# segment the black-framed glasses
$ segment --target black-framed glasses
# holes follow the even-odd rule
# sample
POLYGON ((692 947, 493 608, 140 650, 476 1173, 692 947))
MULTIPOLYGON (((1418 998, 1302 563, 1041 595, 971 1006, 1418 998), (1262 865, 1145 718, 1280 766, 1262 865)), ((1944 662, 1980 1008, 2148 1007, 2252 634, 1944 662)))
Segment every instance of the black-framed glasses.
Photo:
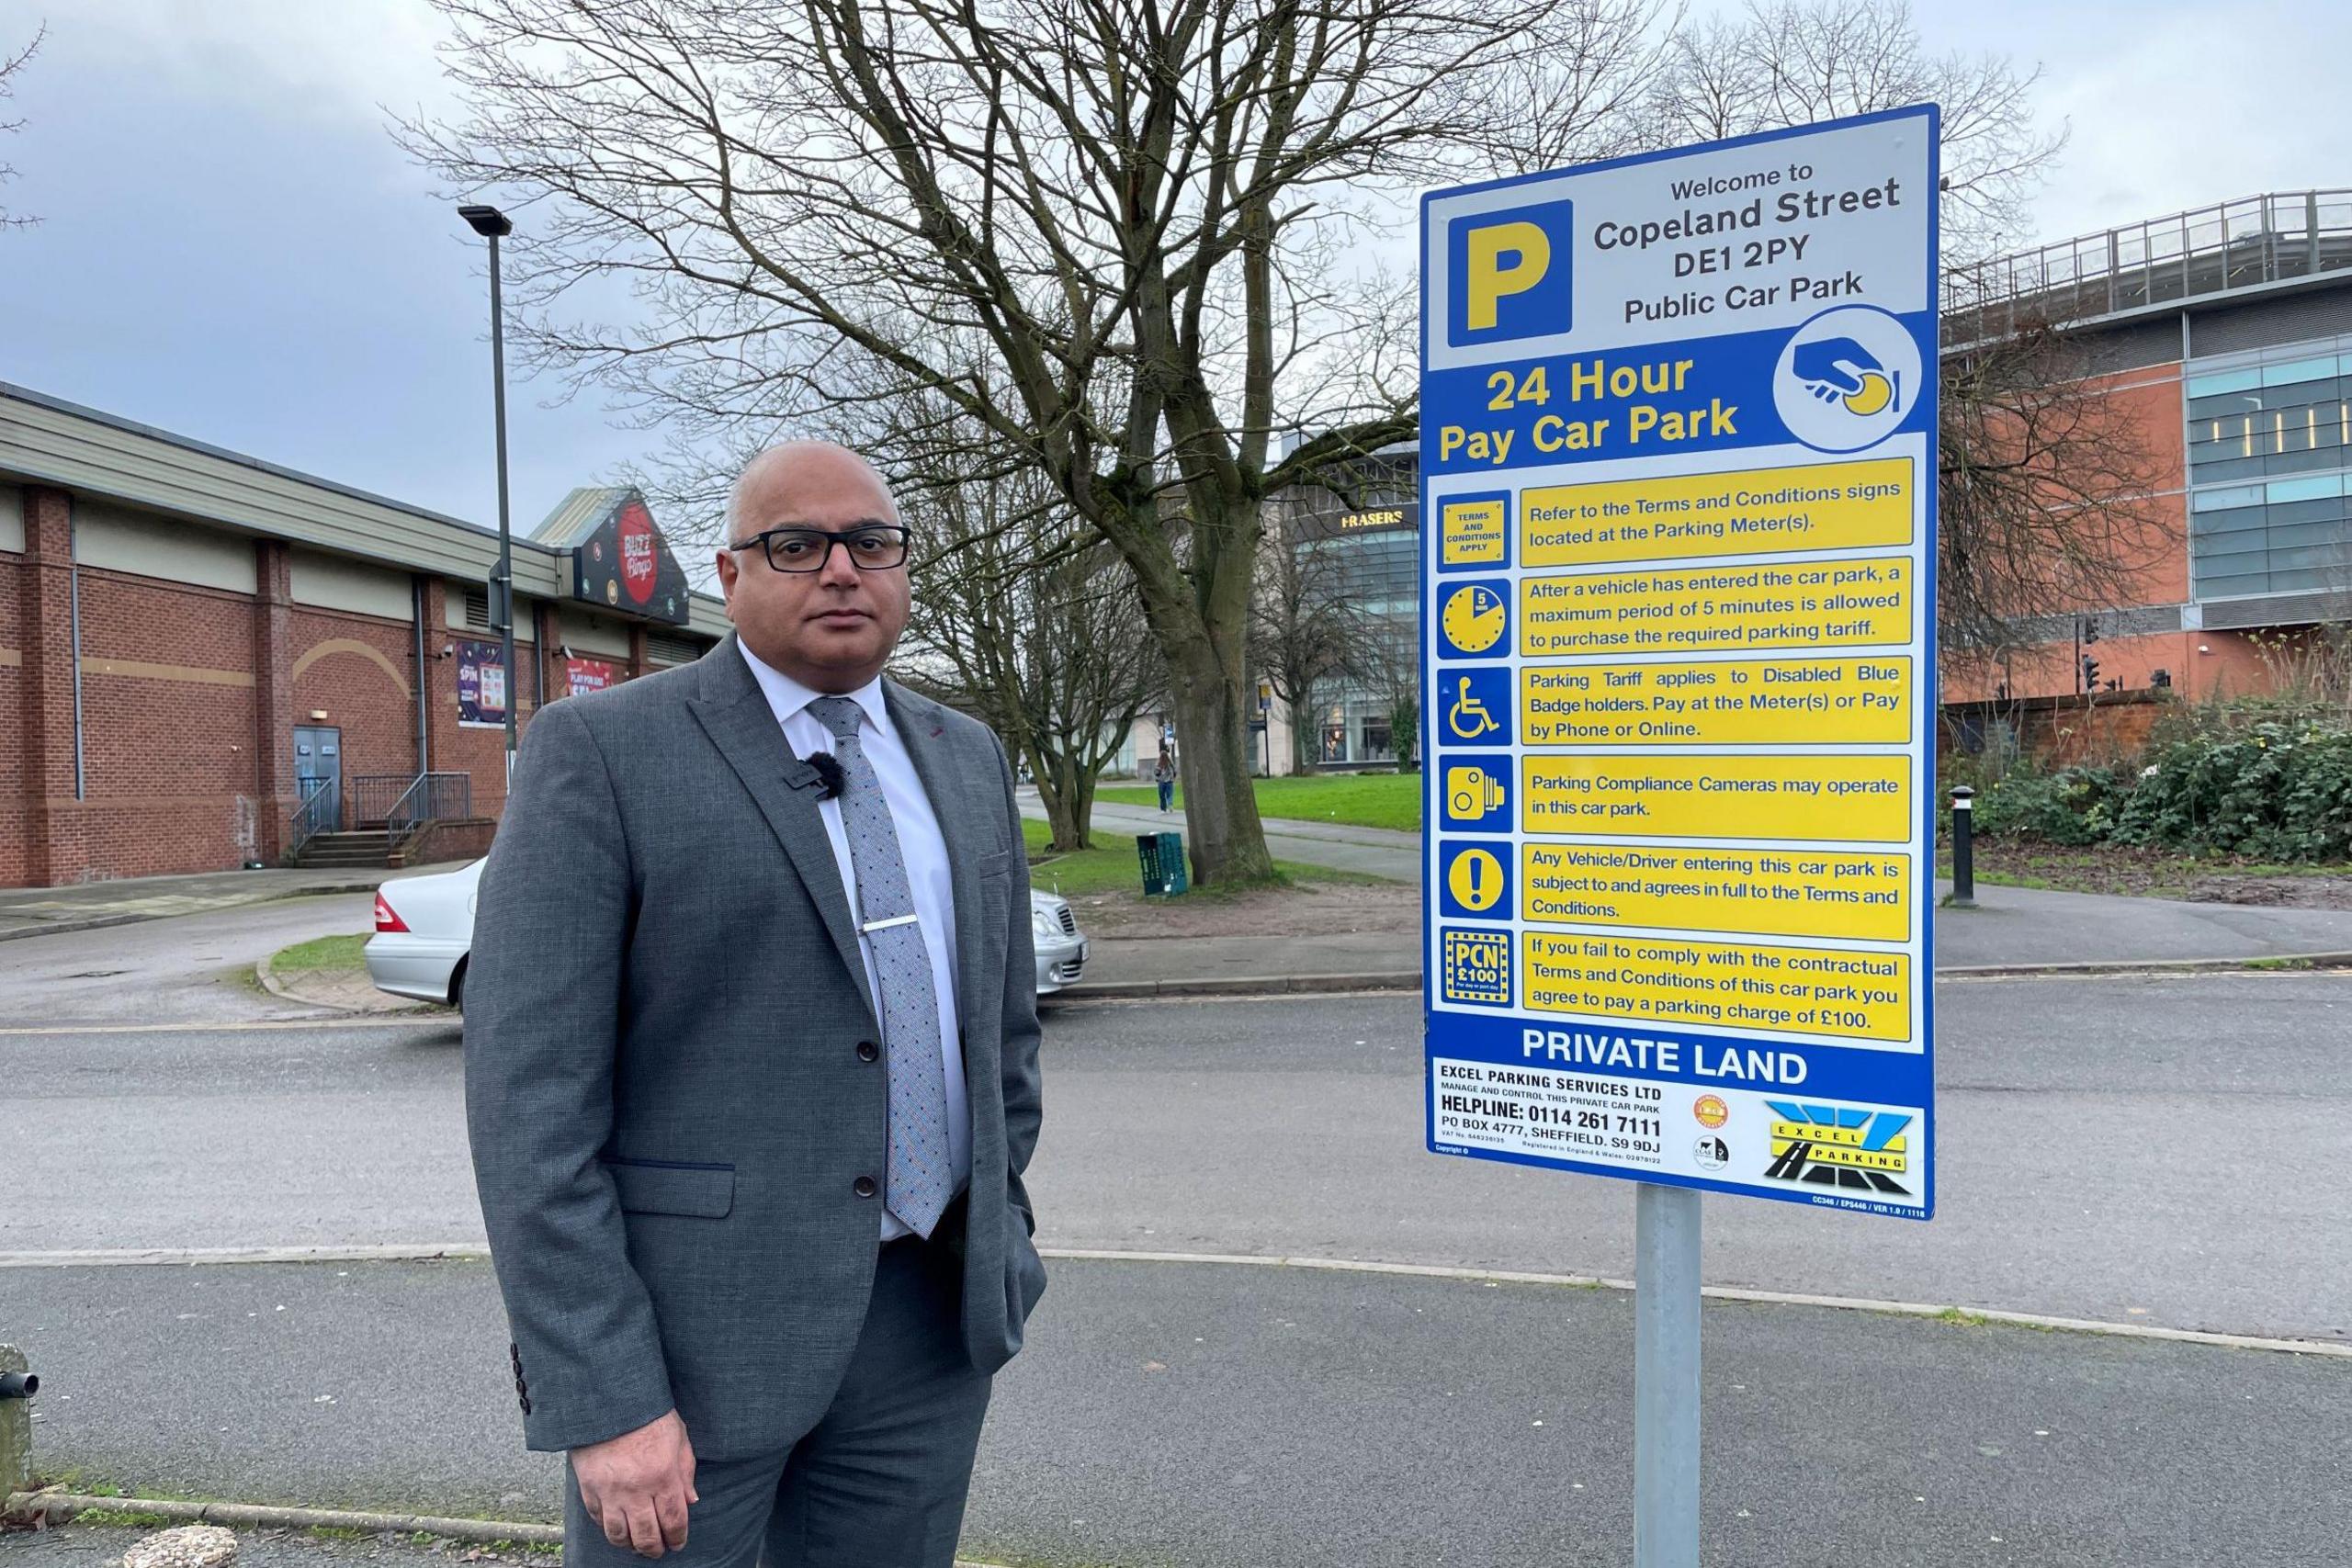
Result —
POLYGON ((818 572, 825 567, 836 544, 843 549, 854 566, 863 570, 890 570, 903 565, 909 557, 910 529, 900 525, 868 524, 838 532, 797 525, 771 528, 727 547, 737 551, 761 547, 771 568, 787 572, 818 572))

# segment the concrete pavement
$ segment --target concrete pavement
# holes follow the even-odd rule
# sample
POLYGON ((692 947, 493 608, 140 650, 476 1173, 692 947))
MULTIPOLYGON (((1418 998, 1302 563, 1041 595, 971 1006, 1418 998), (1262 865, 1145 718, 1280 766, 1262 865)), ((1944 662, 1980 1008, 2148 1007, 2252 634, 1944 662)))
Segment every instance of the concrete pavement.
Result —
MULTIPOLYGON (((1001 1380, 975 1484, 964 1554, 1001 1562, 1234 1568, 1630 1562, 1631 1298, 1618 1292, 1213 1266, 1062 1261, 1032 1327, 1031 1347, 1001 1380)), ((2150 1563, 2308 1564, 2334 1561, 2342 1538, 2336 1505, 2352 1478, 2352 1365, 2318 1358, 1904 1319, 1804 1307, 1711 1303, 1705 1311, 1705 1535, 1711 1562, 1808 1568, 1825 1562, 2142 1568, 2150 1563)), ((494 1282, 482 1264, 325 1265, 36 1270, 9 1275, 9 1300, 45 1373, 35 1446, 42 1469, 175 1495, 555 1518, 557 1461, 522 1451, 494 1282)))
MULTIPOLYGON (((2352 953, 2352 911, 2177 901, 1979 885, 1975 910, 1938 909, 1934 964, 1940 968, 2135 964, 2211 960, 2250 961, 2316 953, 2352 953)), ((1421 871, 1421 834, 1335 823, 1269 818, 1264 824, 1276 858, 1384 876, 1419 886, 1421 871)), ((1384 945, 1355 940, 1329 950, 1292 938, 1277 955, 1263 943, 1238 937, 1223 949, 1201 946, 1197 971, 1203 975, 1362 973, 1385 968, 1398 976, 1419 972, 1419 937, 1406 931, 1384 945), (1261 955, 1257 970, 1246 971, 1253 947, 1261 955)), ((1178 959, 1114 941, 1103 942, 1093 972, 1099 978, 1162 981, 1176 977, 1178 959)), ((1093 820, 1108 835, 1182 829, 1181 812, 1163 816, 1154 809, 1100 804, 1093 820)), ((1023 811, 1043 819, 1033 791, 1023 791, 1023 811)), ((1950 881, 1938 880, 1934 891, 1939 899, 1951 894, 1950 881)))
POLYGON ((225 1021, 320 1015, 320 1010, 265 994, 254 985, 255 964, 284 946, 326 934, 366 931, 371 926, 372 891, 284 898, 139 921, 97 931, 42 931, 0 944, 0 1029, 63 1023, 225 1021))
MULTIPOLYGON (((1979 886, 1976 910, 1939 909, 1934 960, 1939 969, 2159 963, 2201 960, 2251 961, 2315 953, 2352 954, 2352 911, 2199 903, 1979 886)), ((1386 974, 1391 985, 1405 985, 1422 969, 1419 935, 1408 930, 1388 933, 1345 933, 1344 938, 1197 939, 1181 944, 1115 939, 1098 941, 1089 979, 1100 985, 1163 987, 1181 978, 1386 974)), ((1385 876, 1419 886, 1421 862, 1421 835, 1351 825, 1269 818, 1264 824, 1276 858, 1385 876)), ((1182 815, 1101 803, 1094 822, 1107 836, 1182 828, 1182 815)), ((1023 791, 1023 814, 1043 818, 1034 791, 1023 791)), ((1937 897, 1949 895, 1949 882, 1937 883, 1937 897)))
POLYGON ((373 891, 386 880, 452 870, 464 863, 447 863, 392 871, 269 869, 106 880, 51 888, 0 888, 0 940, 74 932, 229 909, 288 897, 373 891))
MULTIPOLYGON (((2352 911, 2206 904, 1979 886, 1975 910, 1938 909, 1932 958, 1938 970, 2064 968, 2073 965, 2124 965, 2202 961, 2244 963, 2313 954, 2352 957, 2352 911)), ((1191 976, 1229 981, 1239 976, 1378 976, 1389 988, 1415 988, 1422 967, 1419 933, 1410 929, 1385 932, 1350 932, 1323 937, 1228 937, 1165 941, 1109 938, 1093 942, 1087 983, 1074 996, 1125 994, 1142 988, 1169 990, 1191 976)))
MULTIPOLYGON (((517 1568, 542 1568, 560 1561, 560 1549, 493 1551, 459 1542, 434 1540, 415 1542, 401 1536, 324 1537, 296 1529, 239 1530, 237 1568, 447 1568, 453 1564, 510 1563, 517 1568)), ((126 1550, 155 1532, 141 1528, 79 1524, 32 1533, 0 1537, 0 1548, 11 1568, 117 1568, 126 1550)))

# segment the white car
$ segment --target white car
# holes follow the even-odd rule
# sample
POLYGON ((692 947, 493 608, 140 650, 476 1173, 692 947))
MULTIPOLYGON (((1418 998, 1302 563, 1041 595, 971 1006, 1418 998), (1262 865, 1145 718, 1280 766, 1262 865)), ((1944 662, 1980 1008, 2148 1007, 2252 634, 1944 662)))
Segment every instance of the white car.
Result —
POLYGON ((1067 900, 1059 896, 1033 889, 1031 893, 1036 989, 1040 996, 1051 994, 1079 980, 1088 956, 1088 943, 1067 900))
POLYGON ((374 904, 375 935, 365 944, 364 956, 370 980, 379 989, 401 997, 461 1007, 465 970, 470 950, 475 905, 483 862, 477 861, 455 872, 400 878, 379 886, 374 904))
MULTIPOLYGON (((477 861, 456 872, 401 878, 380 886, 374 906, 375 933, 363 949, 368 975, 377 987, 393 995, 461 1008, 466 968, 470 948, 476 899, 483 862, 477 861)), ((1037 992, 1047 995, 1079 980, 1088 955, 1088 944, 1066 899, 1034 889, 1031 896, 1037 992)))

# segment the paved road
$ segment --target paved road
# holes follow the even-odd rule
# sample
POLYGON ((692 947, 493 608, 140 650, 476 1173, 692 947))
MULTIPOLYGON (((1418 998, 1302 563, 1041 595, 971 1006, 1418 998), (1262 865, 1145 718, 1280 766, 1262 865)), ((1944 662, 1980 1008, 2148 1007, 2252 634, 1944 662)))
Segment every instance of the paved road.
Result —
MULTIPOLYGON (((1061 1263, 1035 1323, 1031 1348, 1001 1381, 977 1479, 965 1551, 1000 1562, 1216 1568, 1623 1563, 1630 1559, 1630 1298, 1623 1293, 1213 1266, 1061 1263)), ((1706 1528, 1712 1562, 1812 1568, 1823 1562, 2143 1568, 2151 1563, 2311 1564, 2341 1560, 2339 1503, 2352 1479, 2352 1365, 2335 1360, 1790 1308, 1722 1304, 1706 1311, 1706 1528)), ((351 1506, 414 1506, 542 1520, 555 1516, 554 1462, 521 1452, 492 1280, 482 1265, 379 1265, 25 1270, 8 1280, 10 1299, 48 1373, 37 1440, 45 1465, 177 1493, 351 1506)))
POLYGON ((254 964, 286 945, 325 934, 370 931, 372 897, 366 893, 288 898, 78 933, 49 933, 0 942, 0 1027, 128 1021, 235 1021, 316 1015, 318 1010, 286 1003, 259 990, 252 982, 254 964))
MULTIPOLYGON (((2352 1116, 2352 976, 2260 976, 1972 982, 1942 986, 1940 1215, 1929 1225, 1858 1218, 1758 1201, 1719 1200, 1707 1206, 1706 1275, 1714 1283, 1962 1304, 2258 1334, 2340 1338, 2352 1330, 2341 1260, 2352 1253, 2352 1179, 2337 1155, 2352 1116), (2180 1158, 2187 1144, 2229 1151, 2226 1160, 2180 1158)), ((1357 997, 1061 1009, 1047 1024, 1047 1130, 1033 1176, 1049 1243, 1138 1250, 1289 1253, 1622 1276, 1630 1272, 1631 1190, 1620 1183, 1429 1156, 1421 1151, 1419 1018, 1413 998, 1357 997)), ((455 1021, 0 1036, 0 1080, 16 1085, 10 1159, 0 1165, 0 1251, 479 1241, 481 1234, 463 1142, 455 1021)))

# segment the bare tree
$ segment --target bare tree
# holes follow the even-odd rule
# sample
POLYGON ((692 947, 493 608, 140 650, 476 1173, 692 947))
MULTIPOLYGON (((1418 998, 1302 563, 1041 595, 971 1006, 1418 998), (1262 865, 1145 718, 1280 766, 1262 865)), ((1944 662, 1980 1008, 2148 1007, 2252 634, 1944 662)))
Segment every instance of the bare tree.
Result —
POLYGON ((2026 320, 2013 331, 1943 355, 1939 446, 1939 626, 1941 660, 1950 673, 1985 677, 2020 649, 2050 642, 2052 618, 2133 603, 2147 571, 2177 547, 2180 525, 2154 498, 2162 466, 2132 410, 2098 372, 2094 344, 2041 320, 2026 320))
POLYGON ((1274 537, 1261 555, 1250 618, 1250 660, 1290 718, 1294 768, 1304 773, 1317 761, 1315 715, 1317 695, 1348 675, 1359 639, 1360 611, 1347 588, 1337 549, 1329 536, 1308 536, 1302 531, 1297 497, 1272 502, 1278 513, 1274 537))
POLYGON ((1023 464, 973 465, 944 452, 929 470, 899 464, 893 485, 922 519, 925 557, 917 569, 908 651, 897 666, 899 678, 978 716, 997 731, 1035 778, 1057 851, 1091 848, 1091 817, 1098 780, 1126 743, 1137 717, 1161 688, 1157 656, 1129 576, 1099 541, 1080 526, 1035 470, 1023 464))
MULTIPOLYGON (((0 55, 0 102, 13 98, 17 76, 39 51, 45 39, 45 26, 37 29, 32 39, 15 53, 0 55)), ((23 226, 37 222, 37 218, 15 212, 0 205, 0 228, 23 226)), ((0 119, 0 134, 10 134, 21 130, 25 122, 21 119, 0 119)), ((11 164, 0 162, 0 185, 16 179, 18 171, 11 164)))
POLYGON ((2039 67, 2022 71, 2000 54, 1930 56, 1923 48, 1908 6, 1901 0, 1750 0, 1745 10, 1677 28, 1641 114, 1641 137, 1656 146, 1704 141, 1935 101, 1941 112, 1942 234, 1947 258, 1978 253, 2017 229, 2027 201, 2064 144, 2065 133, 2037 130, 2030 98, 2041 75, 2039 67))
POLYGON ((1354 683, 1384 705, 1394 753, 1400 771, 1410 772, 1416 768, 1420 715, 1419 627, 1411 616, 1374 615, 1360 618, 1348 661, 1354 683))
POLYGON ((1363 262, 1361 240, 1396 226, 1411 188, 1492 172, 1495 145, 1529 113, 1504 73, 1527 58, 1581 62, 1583 86, 1555 104, 1567 117, 1630 96, 1615 80, 1638 67, 1594 34, 1617 9, 1543 0, 1038 0, 986 11, 935 0, 435 0, 453 27, 444 55, 470 110, 458 124, 405 123, 404 142, 453 183, 539 198, 516 254, 544 355, 641 399, 646 413, 715 431, 800 417, 842 400, 844 367, 862 359, 936 392, 1038 471, 1128 570, 1169 673, 1198 881, 1212 884, 1272 874, 1247 769, 1248 627, 1266 495, 1414 431, 1409 292, 1363 262), (638 321, 554 321, 551 304, 573 286, 616 279, 635 287, 638 321), (1316 433, 1277 456, 1277 425, 1316 433))
MULTIPOLYGON (((2049 639, 2041 627, 2053 615, 2129 602, 2134 583, 2175 533, 2148 501, 2157 468, 2144 438, 2098 376, 2093 350, 2032 314, 1941 359, 1939 620, 1943 661, 1955 674, 1995 664, 2018 647, 2049 639)), ((1929 56, 1902 0, 1750 0, 1745 11, 1680 27, 1644 107, 1647 135, 1663 143, 1708 140, 1934 101, 1940 105, 1943 265, 1964 267, 2018 227, 2028 199, 2064 144, 2064 135, 2036 130, 2029 99, 2041 75, 1995 54, 1929 56)))

